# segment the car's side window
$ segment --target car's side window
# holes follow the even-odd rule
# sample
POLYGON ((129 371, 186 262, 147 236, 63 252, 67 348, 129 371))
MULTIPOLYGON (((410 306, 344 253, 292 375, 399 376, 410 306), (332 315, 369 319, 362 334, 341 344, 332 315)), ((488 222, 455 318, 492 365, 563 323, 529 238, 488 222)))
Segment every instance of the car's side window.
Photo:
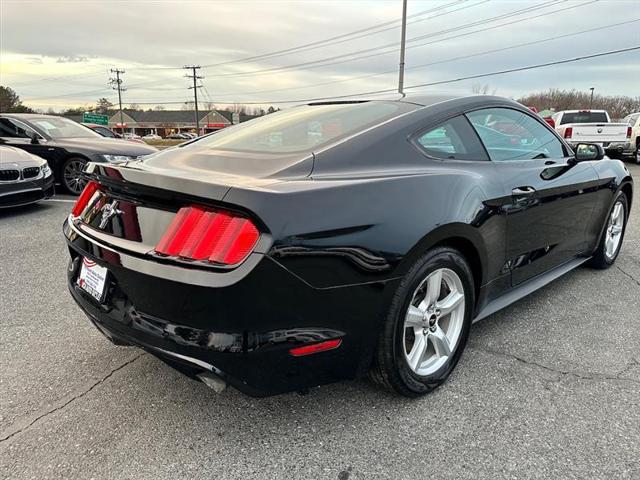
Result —
POLYGON ((479 140, 473 130, 464 116, 457 116, 445 122, 426 131, 421 132, 415 139, 418 145, 428 156, 441 159, 472 160, 488 160, 487 156, 479 140))
POLYGON ((495 161, 529 160, 534 159, 563 158, 566 154, 563 144, 543 123, 518 110, 503 108, 491 108, 469 112, 467 116, 484 145, 491 159, 495 161))
POLYGON ((112 131, 106 128, 100 127, 96 127, 95 130, 102 135, 102 136, 111 138, 115 138, 115 136, 112 131))
POLYGON ((21 122, 5 117, 6 118, 0 118, 0 137, 19 138, 29 138, 32 133, 34 133, 33 130, 28 127, 21 122))

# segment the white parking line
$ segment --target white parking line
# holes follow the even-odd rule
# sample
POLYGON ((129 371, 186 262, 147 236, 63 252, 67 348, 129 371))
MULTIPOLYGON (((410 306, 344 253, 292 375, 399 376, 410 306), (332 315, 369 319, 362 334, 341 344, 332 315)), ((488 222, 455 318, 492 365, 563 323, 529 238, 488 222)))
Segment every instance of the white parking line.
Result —
POLYGON ((75 200, 59 199, 48 199, 44 201, 53 202, 71 203, 75 203, 75 200))

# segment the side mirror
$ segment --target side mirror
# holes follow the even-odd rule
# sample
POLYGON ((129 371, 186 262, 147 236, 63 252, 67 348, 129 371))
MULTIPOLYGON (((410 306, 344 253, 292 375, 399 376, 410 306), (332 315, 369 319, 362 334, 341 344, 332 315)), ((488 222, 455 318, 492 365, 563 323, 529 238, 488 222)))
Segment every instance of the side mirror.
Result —
POLYGON ((30 132, 29 136, 31 140, 30 144, 38 144, 40 143, 39 138, 40 138, 38 134, 34 132, 30 132))
POLYGON ((586 161, 599 160, 605 158, 605 152, 602 146, 598 144, 586 143, 578 143, 574 148, 576 162, 586 161))

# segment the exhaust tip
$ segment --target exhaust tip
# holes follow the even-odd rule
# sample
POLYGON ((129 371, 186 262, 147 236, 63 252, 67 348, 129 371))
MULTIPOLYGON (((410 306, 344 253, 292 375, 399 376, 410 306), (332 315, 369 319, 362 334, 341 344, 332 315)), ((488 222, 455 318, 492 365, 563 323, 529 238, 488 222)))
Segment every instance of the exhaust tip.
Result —
POLYGON ((219 377, 215 375, 210 372, 204 372, 197 375, 198 378, 206 385, 212 389, 219 394, 223 392, 227 388, 227 383, 219 377))

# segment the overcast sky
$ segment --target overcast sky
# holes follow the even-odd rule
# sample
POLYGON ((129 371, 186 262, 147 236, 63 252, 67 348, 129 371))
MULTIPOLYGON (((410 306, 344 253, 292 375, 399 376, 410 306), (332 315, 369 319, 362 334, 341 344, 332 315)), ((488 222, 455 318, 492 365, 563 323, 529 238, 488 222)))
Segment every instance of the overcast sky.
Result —
MULTIPOLYGON (((391 89, 396 88, 402 0, 351 1, 339 0, 309 1, 182 1, 0 0, 0 84, 12 87, 30 107, 55 108, 92 104, 101 96, 117 102, 117 95, 107 84, 110 68, 124 68, 124 103, 179 102, 164 108, 177 109, 192 96, 182 65, 202 64, 203 88, 198 91, 203 102, 277 102, 391 89), (274 56, 263 55, 309 44, 313 45, 274 56)), ((408 0, 406 86, 411 86, 554 61, 640 45, 640 0, 408 0), (511 46, 539 42, 515 48, 511 46)), ((504 75, 421 88, 415 92, 438 91, 470 93, 474 84, 489 84, 498 95, 517 97, 526 93, 554 88, 586 90, 593 86, 598 93, 640 96, 640 50, 621 54, 504 75)))

